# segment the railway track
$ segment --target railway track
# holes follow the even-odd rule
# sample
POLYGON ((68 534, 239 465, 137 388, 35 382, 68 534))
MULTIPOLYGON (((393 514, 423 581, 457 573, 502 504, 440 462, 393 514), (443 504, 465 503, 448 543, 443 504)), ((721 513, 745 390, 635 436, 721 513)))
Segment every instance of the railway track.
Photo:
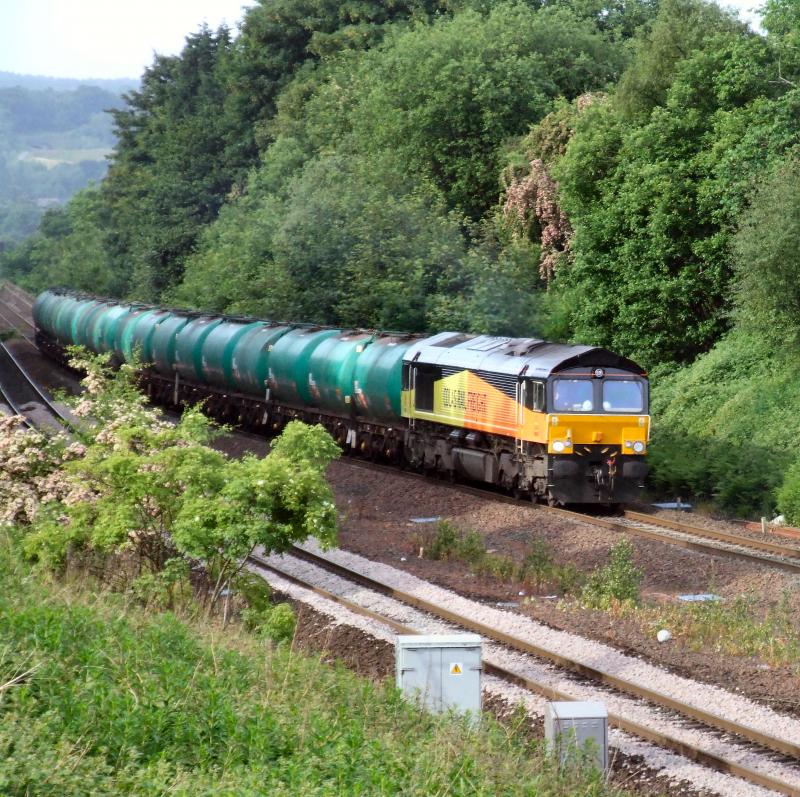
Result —
MULTIPOLYGON (((258 569, 266 570, 364 616, 383 624, 397 633, 425 633, 417 627, 401 622, 370 606, 379 605, 363 595, 365 589, 465 630, 474 632, 508 650, 522 653, 555 666, 591 683, 604 694, 623 694, 622 703, 635 699, 657 707, 662 721, 651 723, 617 710, 609 710, 609 722, 614 727, 711 768, 781 794, 800 797, 800 771, 796 768, 800 755, 800 741, 776 735, 755 723, 731 719, 697 705, 680 700, 674 696, 612 670, 564 653, 504 629, 500 623, 489 623, 439 602, 404 589, 305 547, 294 547, 287 557, 250 557, 251 564, 258 569), (326 589, 305 571, 291 566, 293 560, 300 560, 358 587, 356 591, 326 589), (712 741, 705 744, 691 744, 680 730, 687 725, 712 729, 712 741), (676 730, 664 730, 665 711, 676 730)), ((575 695, 526 674, 524 667, 510 666, 490 652, 485 658, 484 667, 486 672, 551 700, 575 700, 575 695)))
POLYGON ((33 301, 26 293, 10 283, 4 282, 0 288, 0 325, 9 331, 14 331, 30 344, 35 346, 34 338, 35 328, 31 316, 33 301))
MULTIPOLYGON (((606 517, 538 504, 538 509, 585 523, 707 554, 753 562, 794 573, 800 573, 800 541, 779 542, 760 539, 756 536, 705 528, 632 511, 625 511, 621 517, 606 517)), ((35 330, 29 315, 34 299, 14 285, 5 281, 0 288, 0 323, 15 319, 30 332, 19 332, 31 345, 35 345, 31 337, 35 330)), ((495 501, 500 501, 530 506, 529 502, 476 486, 453 484, 455 489, 495 501)), ((399 470, 390 466, 348 458, 347 463, 370 469, 381 469, 409 478, 427 478, 419 474, 399 470)))
MULTIPOLYGON (((779 737, 680 701, 597 667, 540 647, 440 605, 379 581, 305 549, 295 548, 291 554, 343 578, 465 629, 472 630, 499 644, 544 660, 603 686, 641 699, 671 712, 738 738, 770 755, 780 754, 782 765, 800 759, 800 743, 779 737)), ((717 555, 727 555, 800 573, 800 548, 747 536, 696 527, 688 524, 628 511, 621 518, 598 517, 550 507, 538 507, 543 511, 559 513, 581 523, 588 523, 717 555)), ((755 768, 711 750, 692 746, 678 737, 613 712, 609 722, 620 729, 703 764, 790 797, 800 797, 800 785, 769 774, 769 766, 755 768)), ((6 346, 0 343, 0 396, 15 413, 28 414, 26 407, 32 402, 49 412, 58 428, 73 424, 36 385, 6 346)), ((401 634, 421 632, 296 577, 260 557, 252 557, 253 565, 270 570, 350 609, 379 621, 401 634)), ((486 668, 488 672, 551 699, 575 699, 568 694, 488 660, 486 668)), ((473 487, 453 484, 453 488, 495 500, 531 506, 528 502, 473 487)), ((348 459, 350 464, 371 469, 382 468, 407 478, 425 478, 416 474, 402 473, 393 468, 348 459)), ((0 310, 0 321, 15 313, 6 303, 0 310)))
MULTIPOLYGON (((526 507, 535 506, 537 510, 561 516, 580 523, 603 527, 607 529, 693 550, 702 553, 731 558, 772 567, 800 575, 800 546, 774 541, 760 540, 755 537, 708 529, 637 512, 627 511, 620 517, 603 516, 539 504, 532 505, 530 501, 509 496, 489 489, 457 483, 439 482, 449 488, 484 499, 526 507)), ((342 458, 348 465, 369 470, 382 470, 402 478, 427 481, 429 477, 410 471, 403 471, 391 466, 349 458, 342 458)))
POLYGON ((57 406, 46 392, 39 387, 5 343, 0 342, 0 395, 13 413, 25 417, 25 425, 59 431, 75 429, 75 420, 57 406))
POLYGON ((2 286, 0 292, 5 294, 18 304, 30 311, 33 308, 34 300, 32 296, 17 286, 10 282, 4 281, 2 286))

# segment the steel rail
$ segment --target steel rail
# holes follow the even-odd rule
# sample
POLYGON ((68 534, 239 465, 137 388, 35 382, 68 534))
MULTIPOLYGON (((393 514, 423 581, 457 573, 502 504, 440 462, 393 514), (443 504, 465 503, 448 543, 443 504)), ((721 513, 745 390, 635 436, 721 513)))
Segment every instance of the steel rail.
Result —
POLYGON ((682 522, 638 512, 627 510, 624 513, 624 517, 634 521, 659 526, 684 533, 705 537, 745 547, 750 547, 784 557, 800 557, 800 548, 791 545, 772 542, 721 530, 703 528, 682 522))
POLYGON ((28 318, 23 315, 8 302, 4 300, 0 300, 5 311, 16 317, 16 318, 33 331, 35 328, 34 323, 28 318))
POLYGON ((37 384, 28 373, 24 367, 6 345, 0 341, 0 365, 3 360, 11 363, 14 368, 28 387, 33 391, 47 411, 55 418, 57 422, 72 431, 76 431, 76 427, 72 420, 57 407, 55 405, 52 400, 37 384))
MULTIPOLYGON (((291 554, 393 598, 524 652, 552 661, 562 667, 597 680, 592 673, 600 671, 548 651, 469 619, 429 602, 410 595, 301 548, 293 547, 291 554)), ((716 770, 733 775, 790 797, 800 797, 800 789, 775 778, 706 750, 692 746, 668 734, 654 730, 610 711, 607 718, 612 726, 716 770)), ((295 584, 311 591, 356 613, 382 623, 401 634, 420 634, 421 632, 286 572, 258 555, 249 555, 248 560, 257 567, 270 571, 295 584)), ((484 671, 502 678, 551 700, 574 701, 573 697, 549 686, 489 662, 483 662, 484 671)), ((674 706, 667 706, 683 716, 693 716, 674 706)), ((609 680, 603 680, 606 684, 630 693, 630 689, 621 689, 609 680)), ((768 745, 757 742, 760 746, 775 749, 768 745)), ((604 674, 605 678, 612 679, 616 677, 604 674)), ((684 708, 677 700, 672 703, 684 708)), ((728 730, 738 736, 743 735, 728 730)))
MULTIPOLYGON (((646 528, 635 523, 627 524, 612 519, 593 516, 556 507, 540 507, 546 510, 580 522, 598 526, 695 551, 750 562, 754 562, 787 571, 795 574, 800 573, 800 551, 794 548, 783 554, 786 559, 775 559, 755 551, 734 550, 698 540, 692 540, 665 534, 651 528, 646 528)), ((705 530, 687 526, 692 531, 681 531, 680 533, 703 538, 705 530)), ((741 537, 735 544, 745 548, 754 548, 749 538, 741 537)))
POLYGON ((1 290, 5 290, 12 295, 29 309, 32 309, 34 304, 34 300, 32 296, 14 284, 7 280, 3 282, 1 290))
POLYGON ((646 700, 730 733, 740 736, 758 744, 796 758, 800 758, 800 743, 777 738, 744 726, 708 711, 687 705, 658 691, 631 682, 596 667, 575 661, 567 657, 491 627, 476 620, 464 617, 442 606, 383 583, 373 578, 300 547, 294 546, 291 551, 292 555, 324 568, 351 581, 356 582, 422 610, 467 628, 501 643, 546 660, 627 693, 646 700))
MULTIPOLYGON (((629 514, 630 525, 611 519, 540 504, 533 505, 541 511, 560 514, 577 522, 603 527, 614 531, 684 548, 708 555, 720 556, 781 569, 795 574, 800 572, 800 550, 783 547, 737 535, 712 534, 706 530, 683 524, 683 528, 679 530, 673 526, 672 531, 702 539, 688 539, 658 532, 653 526, 669 527, 666 522, 659 523, 649 516, 643 515, 646 520, 636 520, 629 514), (739 546, 744 550, 736 550, 712 544, 711 540, 739 546), (755 549, 771 555, 767 556, 758 554, 755 549), (650 529, 636 523, 648 523, 650 529), (771 556, 785 557, 778 559, 771 556)), ((531 506, 530 501, 520 499, 482 488, 460 484, 448 484, 454 489, 486 499, 520 505, 531 506)), ((429 478, 420 474, 379 463, 361 461, 355 458, 345 457, 341 460, 354 467, 360 467, 370 470, 383 470, 405 478, 415 478, 429 482, 429 478)), ((262 435, 238 432, 261 439, 267 439, 262 435)))
POLYGON ((32 430, 33 425, 23 412, 19 406, 8 393, 0 380, 0 401, 9 407, 13 415, 20 417, 22 420, 23 425, 32 430))
POLYGON ((14 321, 8 318, 3 311, 8 311, 8 306, 4 304, 0 304, 0 320, 6 327, 9 331, 17 334, 28 343, 35 348, 36 348, 34 340, 30 337, 17 326, 14 321))

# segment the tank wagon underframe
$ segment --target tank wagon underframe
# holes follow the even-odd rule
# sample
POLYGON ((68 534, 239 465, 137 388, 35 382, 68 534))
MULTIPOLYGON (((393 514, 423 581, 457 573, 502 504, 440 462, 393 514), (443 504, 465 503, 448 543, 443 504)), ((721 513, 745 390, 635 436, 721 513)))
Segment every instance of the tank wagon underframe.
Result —
POLYGON ((171 310, 105 300, 68 292, 45 291, 33 306, 38 347, 49 356, 65 364, 67 344, 83 345, 95 352, 111 352, 113 362, 132 361, 139 352, 142 385, 153 402, 177 407, 202 403, 205 411, 220 421, 275 435, 292 419, 323 425, 343 449, 353 454, 451 478, 460 476, 551 503, 616 503, 636 496, 647 473, 645 456, 649 425, 646 375, 636 364, 601 348, 555 344, 535 339, 511 339, 446 332, 430 337, 328 328, 171 310))

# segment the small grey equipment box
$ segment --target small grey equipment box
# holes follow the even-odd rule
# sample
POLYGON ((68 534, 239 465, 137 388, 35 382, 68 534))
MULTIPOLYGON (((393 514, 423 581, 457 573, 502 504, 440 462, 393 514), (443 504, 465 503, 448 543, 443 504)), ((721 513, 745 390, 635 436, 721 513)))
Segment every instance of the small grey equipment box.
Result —
POLYGON ((545 708, 545 737, 552 750, 557 752, 562 763, 572 758, 588 753, 595 758, 596 766, 602 771, 606 771, 608 766, 608 713, 604 704, 595 702, 548 702, 545 708))
POLYGON ((396 684, 411 699, 420 699, 425 707, 436 712, 453 710, 459 713, 471 712, 476 715, 481 711, 481 681, 482 657, 481 636, 474 634, 453 635, 399 635, 396 639, 396 684))

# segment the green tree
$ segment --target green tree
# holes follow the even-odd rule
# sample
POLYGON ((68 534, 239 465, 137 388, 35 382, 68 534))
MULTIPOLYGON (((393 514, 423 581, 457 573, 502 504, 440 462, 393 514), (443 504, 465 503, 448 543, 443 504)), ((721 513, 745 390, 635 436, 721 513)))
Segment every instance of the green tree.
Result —
POLYGON ((649 35, 637 39, 632 63, 621 79, 617 91, 618 108, 627 116, 646 114, 659 105, 663 105, 679 65, 694 53, 704 49, 709 41, 718 34, 744 33, 744 25, 712 3, 701 0, 662 0, 649 35))
MULTIPOLYGON (((538 12, 525 5, 500 4, 485 17, 471 10, 392 36, 382 47, 367 53, 358 72, 356 92, 345 90, 344 97, 355 97, 355 107, 348 113, 355 145, 361 151, 389 150, 413 173, 438 185, 449 205, 476 219, 497 202, 501 147, 509 137, 523 133, 549 111, 553 99, 561 95, 571 98, 588 90, 605 87, 619 76, 626 54, 598 34, 594 26, 561 9, 544 9, 538 12)), ((340 93, 338 75, 327 91, 340 93)))
POLYGON ((118 139, 103 193, 111 209, 113 230, 109 247, 115 262, 132 271, 132 287, 138 298, 156 301, 164 290, 181 279, 183 258, 191 251, 201 227, 215 218, 235 178, 224 156, 226 138, 221 109, 227 96, 218 71, 230 48, 230 33, 225 27, 214 33, 206 27, 188 37, 180 56, 157 56, 153 65, 145 70, 140 89, 126 95, 128 107, 113 112, 118 139))
POLYGON ((116 271, 108 253, 106 244, 109 213, 101 192, 93 187, 78 193, 66 208, 48 211, 42 219, 38 231, 19 246, 0 258, 0 268, 5 276, 34 292, 53 286, 64 286, 103 295, 119 295, 127 287, 127 275, 116 271))
MULTIPOLYGON (((208 445, 217 433, 199 409, 186 409, 176 424, 161 421, 136 388, 136 364, 126 365, 113 376, 107 367, 107 357, 78 357, 73 364, 88 372, 84 382, 87 392, 75 410, 78 417, 90 416, 94 424, 82 430, 84 449, 81 457, 66 462, 61 469, 69 486, 44 501, 25 542, 28 552, 54 565, 64 560, 69 550, 87 549, 107 554, 135 550, 144 576, 173 575, 176 571, 169 561, 177 558, 200 563, 207 574, 211 606, 241 575, 248 554, 260 546, 268 551, 284 551, 313 535, 324 545, 336 541, 337 515, 332 493, 323 473, 340 451, 323 427, 290 422, 266 457, 231 458, 208 445), (62 502, 58 496, 66 492, 70 499, 62 502)), ((153 579, 138 584, 154 587, 153 579)))
POLYGON ((796 347, 800 340, 800 160, 793 156, 778 164, 757 189, 748 210, 744 214, 734 244, 736 282, 735 291, 736 315, 739 324, 773 340, 777 346, 796 347))
POLYGON ((323 57, 330 57, 343 50, 365 50, 380 42, 388 29, 410 18, 424 19, 440 5, 433 0, 401 0, 389 3, 373 2, 337 2, 326 0, 258 0, 257 4, 246 10, 238 36, 223 74, 227 91, 224 109, 227 123, 231 132, 228 145, 228 156, 246 169, 256 162, 259 151, 263 151, 274 138, 272 121, 276 114, 279 94, 305 70, 312 72, 323 57))
POLYGON ((613 102, 590 107, 578 120, 566 154, 554 169, 561 204, 574 230, 571 263, 557 274, 553 289, 569 304, 572 335, 583 341, 603 344, 637 357, 650 366, 663 361, 685 362, 711 347, 728 326, 728 288, 731 279, 730 242, 756 176, 799 142, 795 120, 800 96, 795 89, 770 82, 776 53, 767 40, 735 32, 718 36, 680 64, 664 101, 645 117, 630 120, 613 102))

